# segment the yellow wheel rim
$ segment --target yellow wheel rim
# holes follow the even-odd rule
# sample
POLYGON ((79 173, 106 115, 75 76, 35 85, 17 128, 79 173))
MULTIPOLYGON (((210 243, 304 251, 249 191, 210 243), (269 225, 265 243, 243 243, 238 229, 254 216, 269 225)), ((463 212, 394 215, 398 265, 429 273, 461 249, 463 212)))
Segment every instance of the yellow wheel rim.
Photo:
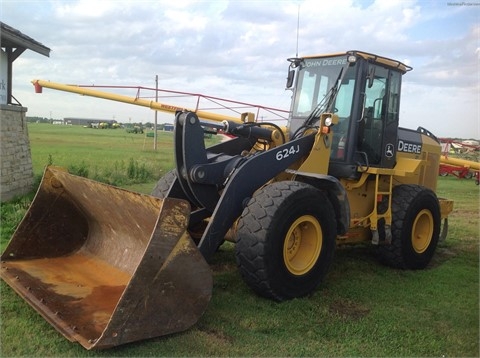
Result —
POLYGON ((305 215, 298 218, 290 227, 285 239, 283 253, 285 265, 289 272, 295 275, 302 275, 310 271, 319 258, 322 246, 323 237, 321 227, 317 219, 310 215, 305 215))
POLYGON ((427 250, 431 242, 433 236, 434 226, 434 222, 432 214, 429 210, 423 209, 425 210, 420 211, 414 221, 412 228, 412 234, 411 238, 412 246, 415 252, 421 254, 427 250))

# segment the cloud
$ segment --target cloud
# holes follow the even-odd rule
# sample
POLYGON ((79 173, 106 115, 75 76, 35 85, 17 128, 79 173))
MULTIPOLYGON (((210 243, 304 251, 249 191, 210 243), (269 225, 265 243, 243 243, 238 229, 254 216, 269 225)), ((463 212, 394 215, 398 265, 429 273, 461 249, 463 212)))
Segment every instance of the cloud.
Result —
POLYGON ((99 115, 123 117, 150 116, 145 110, 92 100, 86 105, 78 104, 87 99, 50 93, 39 96, 34 95, 29 81, 36 77, 64 83, 131 85, 153 86, 157 73, 161 88, 206 94, 289 109, 290 92, 284 90, 288 57, 295 56, 298 47, 299 55, 330 53, 355 49, 375 53, 400 60, 415 68, 404 76, 403 111, 409 117, 401 122, 409 124, 410 119, 429 109, 432 114, 422 116, 423 127, 438 127, 439 135, 480 136, 478 129, 478 90, 479 30, 478 19, 470 7, 449 6, 445 3, 408 0, 338 0, 331 2, 314 0, 248 1, 207 0, 203 1, 87 1, 20 1, 3 0, 2 5, 4 22, 52 48, 51 58, 46 59, 28 51, 14 62, 14 90, 18 97, 29 103, 29 115, 46 115, 51 110, 63 117, 78 115, 83 110, 84 116, 99 115), (461 113, 468 127, 457 130, 443 124, 450 118, 461 113), (298 43, 297 45, 297 21, 299 14, 298 43))
POLYGON ((54 11, 56 18, 73 18, 74 20, 85 19, 100 19, 104 17, 117 8, 113 1, 81 0, 77 2, 69 2, 57 3, 54 11))

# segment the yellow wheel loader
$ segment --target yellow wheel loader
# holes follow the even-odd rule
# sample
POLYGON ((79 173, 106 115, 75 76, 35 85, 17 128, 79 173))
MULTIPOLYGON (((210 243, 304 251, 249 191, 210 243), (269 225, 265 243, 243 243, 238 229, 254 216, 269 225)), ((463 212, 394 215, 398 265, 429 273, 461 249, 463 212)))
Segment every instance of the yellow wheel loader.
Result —
POLYGON ((360 51, 289 59, 287 86, 292 92, 292 103, 287 127, 258 121, 248 112, 238 118, 180 108, 156 102, 40 80, 33 81, 38 92, 44 87, 133 104, 175 113, 174 147, 175 169, 159 180, 151 196, 134 193, 71 175, 59 168, 47 167, 34 201, 1 257, 1 277, 67 338, 89 349, 100 349, 189 329, 202 316, 212 295, 212 277, 208 262, 226 238, 234 241, 239 270, 247 285, 259 295, 280 301, 308 295, 322 282, 332 262, 336 245, 369 242, 377 247, 379 259, 387 265, 407 269, 423 269, 429 264, 439 240, 446 237, 447 218, 453 207, 453 201, 436 197, 436 189, 441 147, 435 136, 423 127, 413 130, 398 127, 402 75, 412 69, 399 61, 360 51), (234 138, 208 148, 204 145, 204 127, 224 132, 234 138))

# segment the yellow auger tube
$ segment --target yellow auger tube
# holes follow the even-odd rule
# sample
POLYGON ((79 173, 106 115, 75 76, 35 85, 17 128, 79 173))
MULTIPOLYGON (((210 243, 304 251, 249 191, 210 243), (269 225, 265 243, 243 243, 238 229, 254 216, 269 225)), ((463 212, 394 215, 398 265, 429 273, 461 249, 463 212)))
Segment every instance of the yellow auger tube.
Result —
POLYGON ((454 166, 465 167, 469 168, 473 170, 480 170, 480 163, 478 162, 466 160, 458 158, 454 158, 443 156, 441 156, 440 161, 441 163, 454 166))
POLYGON ((80 87, 76 85, 70 85, 35 79, 32 82, 37 93, 41 93, 43 87, 61 91, 74 93, 82 95, 110 100, 120 102, 146 107, 154 110, 172 113, 179 111, 186 111, 195 112, 199 118, 220 122, 227 120, 243 123, 240 118, 227 116, 209 112, 199 111, 183 108, 148 100, 122 95, 80 87))
POLYGON ((47 167, 35 198, 1 257, 1 277, 8 284, 67 339, 78 342, 87 349, 100 349, 183 331, 194 325, 203 314, 211 298, 213 282, 210 268, 187 232, 190 210, 189 203, 183 200, 167 198, 163 199, 128 191, 69 174, 57 168, 47 167))

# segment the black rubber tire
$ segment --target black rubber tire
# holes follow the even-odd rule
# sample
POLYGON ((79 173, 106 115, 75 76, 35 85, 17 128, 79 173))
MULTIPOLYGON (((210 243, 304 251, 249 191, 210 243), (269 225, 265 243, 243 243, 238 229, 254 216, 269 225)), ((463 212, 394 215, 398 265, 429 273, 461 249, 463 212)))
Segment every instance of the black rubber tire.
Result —
MULTIPOLYGON (((379 258, 381 262, 394 268, 411 269, 423 269, 428 265, 434 254, 439 239, 441 220, 439 202, 434 192, 427 188, 417 185, 401 185, 393 188, 392 199, 392 240, 391 244, 381 244, 378 248, 379 258)), ((382 237, 383 236, 383 223, 378 226, 382 237)))
MULTIPOLYGON (((158 180, 154 188, 151 193, 151 195, 162 199, 166 197, 168 195, 170 188, 172 184, 176 179, 176 170, 171 170, 158 180)), ((174 193, 173 192, 170 194, 171 198, 174 193)), ((175 196, 175 194, 173 197, 182 197, 180 196, 175 196)))
POLYGON ((292 181, 284 181, 271 184, 259 190, 250 200, 238 221, 236 245, 236 259, 241 274, 245 282, 259 295, 279 301, 300 297, 310 294, 323 280, 331 265, 335 251, 336 227, 335 213, 333 207, 325 194, 309 184, 292 181), (310 250, 298 249, 310 257, 305 259, 308 263, 303 271, 292 272, 293 253, 285 252, 302 246, 303 236, 307 242, 308 237, 313 238, 316 254, 312 254, 310 250), (295 238, 300 238, 298 246, 293 249, 286 244, 296 242, 295 238), (292 239, 287 242, 287 234, 292 239), (303 233, 303 229, 307 230, 307 234, 303 233), (297 227, 299 231, 292 230, 297 227), (314 231, 309 231, 313 227, 314 231), (307 221, 303 222, 304 217, 307 221))

